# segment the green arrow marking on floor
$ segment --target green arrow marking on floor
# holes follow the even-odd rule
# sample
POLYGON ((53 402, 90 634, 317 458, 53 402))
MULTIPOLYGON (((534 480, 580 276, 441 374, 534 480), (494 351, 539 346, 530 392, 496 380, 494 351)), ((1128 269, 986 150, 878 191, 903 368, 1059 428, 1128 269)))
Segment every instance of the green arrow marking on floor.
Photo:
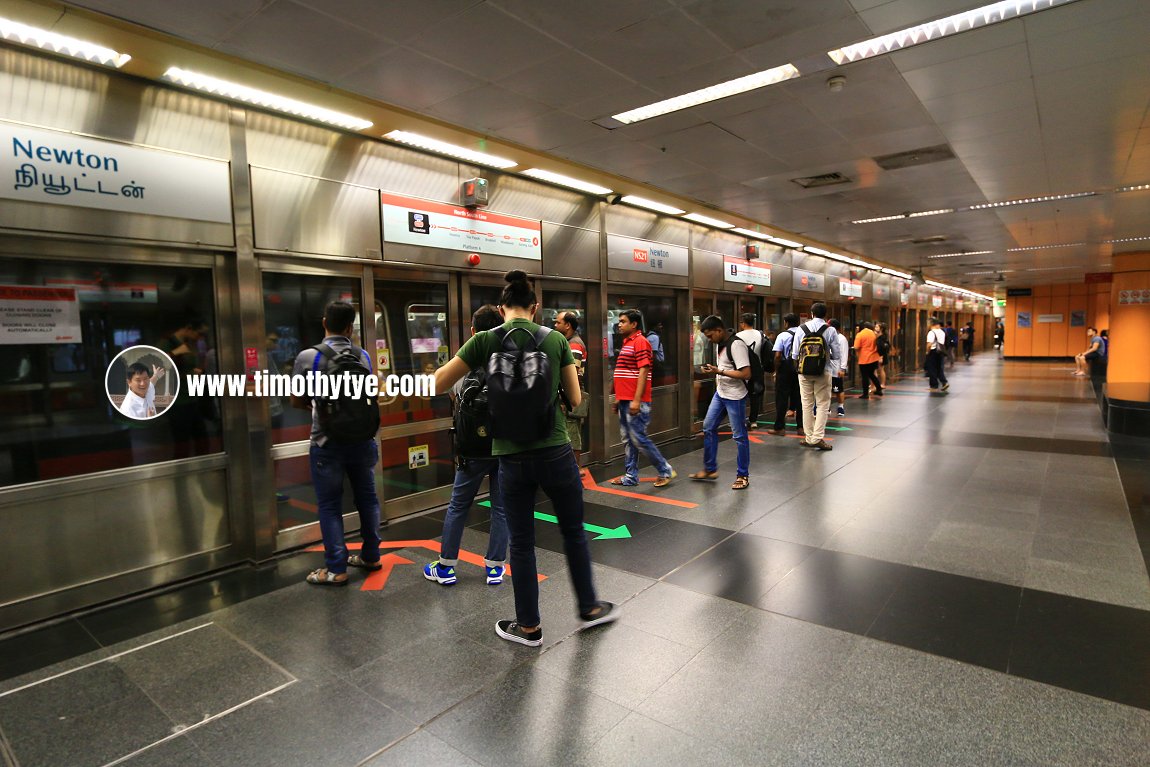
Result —
MULTIPOLYGON (((618 539, 631 538, 632 536, 628 528, 625 524, 619 526, 613 529, 599 526, 588 523, 584 523, 584 529, 597 535, 591 540, 612 539, 618 539)), ((558 517, 537 511, 535 511, 533 516, 537 519, 558 524, 558 517)), ((491 505, 489 500, 484 500, 477 505, 488 507, 491 505)))
MULTIPOLYGON (((837 431, 853 431, 853 428, 849 427, 841 426, 833 426, 828 424, 824 427, 826 430, 837 431)), ((792 427, 797 427, 797 425, 793 423, 790 423, 786 425, 792 427)))

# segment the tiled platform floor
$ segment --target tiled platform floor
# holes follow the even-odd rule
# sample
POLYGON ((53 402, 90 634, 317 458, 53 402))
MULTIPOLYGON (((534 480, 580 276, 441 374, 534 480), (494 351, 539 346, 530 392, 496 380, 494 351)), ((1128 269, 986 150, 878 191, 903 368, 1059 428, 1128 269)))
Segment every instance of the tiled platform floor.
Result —
MULTIPOLYGON (((1000 362, 988 354, 955 371, 948 395, 929 396, 921 379, 902 380, 883 401, 847 401, 848 419, 833 419, 834 452, 801 451, 795 440, 760 436, 752 446, 752 487, 747 493, 681 479, 666 489, 639 488, 645 499, 608 493, 612 467, 599 467, 586 494, 588 522, 605 528, 627 525, 633 537, 591 541, 597 584, 604 597, 624 604, 623 621, 580 634, 555 527, 538 523, 545 643, 541 650, 511 645, 493 636, 493 621, 511 616, 510 585, 487 587, 478 568, 464 565, 459 585, 448 589, 424 581, 415 565, 398 565, 383 590, 320 590, 301 583, 320 555, 301 553, 258 571, 234 573, 169 594, 83 616, 0 643, 0 755, 17 765, 145 765, 680 764, 1144 765, 1150 763, 1150 591, 1144 552, 1150 537, 1150 440, 1108 441, 1088 384, 1057 364, 1000 362)), ((439 521, 431 515, 391 525, 387 539, 408 542, 438 538, 439 521)), ((682 478, 701 463, 696 442, 669 449, 682 478)), ((483 509, 476 509, 463 547, 482 552, 486 539, 483 509)), ((434 555, 424 547, 394 549, 418 566, 434 555)), ((720 471, 733 480, 733 444, 722 444, 720 471)))

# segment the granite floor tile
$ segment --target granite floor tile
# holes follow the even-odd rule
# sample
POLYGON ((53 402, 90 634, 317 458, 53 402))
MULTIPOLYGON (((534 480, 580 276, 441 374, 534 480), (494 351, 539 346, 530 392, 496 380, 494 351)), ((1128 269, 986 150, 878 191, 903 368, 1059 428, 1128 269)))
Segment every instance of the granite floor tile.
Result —
POLYGON ((415 764, 428 765, 450 765, 454 767, 482 767, 479 762, 473 760, 424 729, 420 729, 392 745, 363 764, 363 767, 408 767, 415 764))
POLYGON ((1150 580, 1140 573, 1096 569, 1074 564, 1031 558, 1027 563, 1027 569, 1023 585, 1029 589, 1057 593, 1104 603, 1150 610, 1150 580))
POLYGON ((606 767, 612 765, 627 767, 640 764, 670 764, 697 765, 701 767, 727 767, 734 764, 747 764, 766 765, 777 764, 770 755, 760 751, 744 754, 731 750, 722 741, 702 740, 632 711, 602 738, 577 757, 573 764, 582 767, 606 767))
POLYGON ((736 534, 666 577, 668 582, 699 592, 747 604, 753 603, 814 550, 809 547, 742 534, 736 534))
POLYGON ((217 767, 214 763, 210 762, 205 754, 185 736, 180 736, 148 749, 122 763, 126 767, 217 767))
POLYGON ((824 548, 895 563, 910 564, 914 563, 928 540, 932 531, 926 527, 891 530, 878 530, 861 526, 853 521, 842 527, 825 545, 824 548))
POLYGON ((1126 542, 1118 545, 1060 536, 1039 534, 1035 536, 1031 556, 1036 559, 1066 563, 1094 569, 1137 574, 1146 577, 1146 566, 1132 535, 1126 542))
POLYGON ((426 729, 452 747, 482 764, 517 765, 570 764, 592 744, 602 738, 629 713, 629 709, 557 678, 528 663, 516 668, 496 683, 452 709, 429 724, 426 729))
POLYGON ((695 649, 700 649, 709 644, 750 608, 736 602, 703 594, 664 582, 658 582, 637 594, 623 605, 626 625, 695 649))

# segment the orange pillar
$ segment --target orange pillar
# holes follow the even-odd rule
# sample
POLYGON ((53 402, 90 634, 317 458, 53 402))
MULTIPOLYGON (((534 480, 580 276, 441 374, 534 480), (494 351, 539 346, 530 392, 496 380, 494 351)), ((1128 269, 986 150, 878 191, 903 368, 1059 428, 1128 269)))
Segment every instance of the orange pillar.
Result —
POLYGON ((1109 306, 1109 336, 1110 342, 1107 376, 1108 383, 1150 383, 1150 355, 1147 350, 1150 339, 1150 251, 1115 255, 1112 259, 1114 280, 1112 285, 1109 306))

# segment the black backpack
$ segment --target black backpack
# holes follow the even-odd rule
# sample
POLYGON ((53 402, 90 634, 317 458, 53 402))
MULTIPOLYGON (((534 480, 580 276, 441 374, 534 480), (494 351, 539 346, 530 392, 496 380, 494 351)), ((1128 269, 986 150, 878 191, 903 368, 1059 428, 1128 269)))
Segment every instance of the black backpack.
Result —
MULTIPOLYGON (((749 345, 742 339, 736 335, 732 335, 731 340, 741 342, 747 347, 749 363, 751 374, 750 378, 744 381, 749 394, 756 395, 760 394, 764 391, 763 368, 761 360, 754 348, 749 345)), ((730 349, 730 344, 728 344, 727 353, 730 359, 732 366, 736 364, 730 349)))
POLYGON ((548 437, 554 429, 557 392, 552 389, 551 362, 547 354, 539 349, 552 329, 540 326, 533 335, 526 328, 502 326, 489 331, 500 345, 501 350, 492 354, 487 363, 488 404, 491 418, 492 437, 523 443, 534 442, 548 437), (530 335, 522 347, 517 347, 512 337, 515 330, 530 335))
POLYGON ((827 344, 824 334, 829 326, 825 324, 816 331, 811 330, 809 324, 803 326, 805 334, 800 342, 797 363, 797 372, 802 375, 815 376, 824 374, 829 356, 827 344))
MULTIPOLYGON (((327 438, 338 443, 350 443, 361 442, 375 437, 380 427, 380 412, 377 398, 367 396, 365 384, 358 398, 353 398, 345 387, 338 398, 315 398, 315 405, 320 428, 327 438)), ((366 378, 373 375, 371 368, 365 363, 362 350, 353 346, 338 352, 328 345, 322 343, 312 347, 318 352, 312 370, 318 370, 321 355, 324 361, 323 370, 328 376, 339 378, 347 374, 353 378, 366 378)))
POLYGON ((460 389, 453 421, 456 455, 461 458, 490 458, 492 449, 491 422, 486 371, 478 369, 468 374, 463 380, 460 389))
POLYGON ((891 348, 890 342, 886 335, 882 335, 877 338, 876 343, 876 350, 879 355, 884 358, 888 356, 891 348))

